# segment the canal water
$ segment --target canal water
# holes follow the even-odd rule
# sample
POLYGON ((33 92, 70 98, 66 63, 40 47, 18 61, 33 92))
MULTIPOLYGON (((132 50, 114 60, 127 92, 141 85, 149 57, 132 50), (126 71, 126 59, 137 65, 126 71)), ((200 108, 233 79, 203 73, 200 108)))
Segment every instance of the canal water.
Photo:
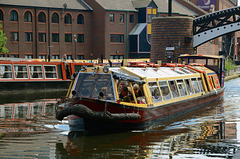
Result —
POLYGON ((36 96, 44 98, 41 99, 37 98, 33 99, 31 95, 15 99, 13 95, 6 97, 8 100, 2 98, 0 106, 0 158, 32 158, 49 159, 53 158, 63 159, 67 158, 100 159, 133 159, 137 158, 162 159, 202 159, 211 158, 215 159, 230 158, 236 153, 240 146, 240 78, 225 82, 226 88, 224 98, 220 100, 188 113, 174 118, 166 122, 142 131, 131 131, 115 133, 103 134, 69 133, 68 128, 67 121, 60 122, 55 119, 54 106, 56 102, 56 98, 61 94, 36 96))

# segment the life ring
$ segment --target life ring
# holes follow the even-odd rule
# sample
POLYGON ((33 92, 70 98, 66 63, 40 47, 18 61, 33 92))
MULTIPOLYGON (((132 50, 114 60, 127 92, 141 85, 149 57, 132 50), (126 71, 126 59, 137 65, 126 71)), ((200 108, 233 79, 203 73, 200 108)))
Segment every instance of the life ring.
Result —
POLYGON ((160 65, 158 64, 154 64, 153 67, 160 67, 160 65))
POLYGON ((194 66, 204 66, 204 64, 194 63, 189 63, 189 65, 194 66))
POLYGON ((181 64, 177 63, 177 65, 176 63, 177 67, 185 67, 185 64, 181 64))
POLYGON ((166 67, 175 67, 178 66, 174 63, 166 63, 166 67))
POLYGON ((140 64, 136 64, 137 67, 146 67, 147 65, 148 64, 141 63, 140 64))

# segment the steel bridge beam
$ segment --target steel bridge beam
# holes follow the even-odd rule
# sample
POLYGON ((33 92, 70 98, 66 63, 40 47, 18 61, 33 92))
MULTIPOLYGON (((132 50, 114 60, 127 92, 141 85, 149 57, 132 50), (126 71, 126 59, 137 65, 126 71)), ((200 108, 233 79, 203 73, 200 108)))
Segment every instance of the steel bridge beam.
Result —
POLYGON ((221 36, 226 34, 240 30, 240 6, 236 6, 238 7, 229 8, 229 9, 222 10, 199 17, 193 20, 193 47, 196 47, 204 43, 221 36))

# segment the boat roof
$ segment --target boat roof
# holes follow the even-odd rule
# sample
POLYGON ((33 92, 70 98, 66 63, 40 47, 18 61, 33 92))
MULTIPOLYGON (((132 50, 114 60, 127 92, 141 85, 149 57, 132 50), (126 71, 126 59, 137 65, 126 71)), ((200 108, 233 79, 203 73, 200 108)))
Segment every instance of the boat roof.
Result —
POLYGON ((202 54, 197 55, 193 55, 183 54, 185 55, 180 55, 179 58, 183 58, 196 59, 223 59, 224 57, 225 56, 211 55, 200 55, 202 54))
POLYGON ((186 67, 178 67, 174 68, 170 67, 160 67, 156 68, 150 67, 143 68, 139 67, 116 67, 114 68, 110 68, 110 71, 116 74, 127 76, 136 77, 143 79, 150 78, 157 78, 174 77, 183 76, 187 76, 195 74, 197 74, 199 73, 186 67))

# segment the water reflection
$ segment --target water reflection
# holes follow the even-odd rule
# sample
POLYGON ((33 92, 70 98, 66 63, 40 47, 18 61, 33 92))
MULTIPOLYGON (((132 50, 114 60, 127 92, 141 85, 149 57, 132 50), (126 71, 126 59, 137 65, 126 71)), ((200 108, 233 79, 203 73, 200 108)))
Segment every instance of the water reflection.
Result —
POLYGON ((54 100, 44 100, 36 102, 28 103, 15 103, 0 105, 0 131, 1 137, 5 136, 9 137, 14 136, 26 136, 29 134, 44 133, 48 132, 46 128, 41 126, 39 122, 42 120, 46 120, 45 116, 47 115, 45 114, 51 114, 55 111, 53 106, 56 102, 56 100, 52 99, 54 100))
POLYGON ((224 99, 220 100, 188 113, 174 118, 149 129, 141 131, 136 131, 116 133, 102 134, 94 135, 83 132, 79 133, 72 132, 65 136, 61 134, 68 130, 66 121, 60 122, 55 119, 54 108, 55 100, 38 100, 33 102, 4 104, 0 105, 0 158, 57 158, 61 159, 66 158, 107 158, 159 158, 163 159, 196 158, 202 159, 209 158, 231 158, 240 145, 240 115, 239 111, 240 95, 240 79, 236 79, 225 83, 226 87, 224 99))
POLYGON ((61 97, 66 95, 67 91, 68 90, 63 90, 53 91, 45 92, 41 90, 32 91, 22 90, 22 92, 17 91, 15 92, 11 91, 7 92, 0 92, 1 100, 0 99, 0 104, 12 103, 27 102, 32 102, 36 100, 43 99, 52 99, 61 97))
POLYGON ((224 158, 228 158, 233 156, 238 148, 236 140, 228 140, 232 138, 236 139, 238 137, 229 135, 224 132, 231 132, 237 128, 233 125, 226 124, 224 117, 220 114, 224 113, 223 105, 224 100, 220 100, 205 107, 191 112, 184 116, 180 116, 162 124, 157 127, 155 127, 142 131, 135 131, 117 134, 99 135, 88 135, 81 133, 70 132, 65 148, 63 144, 56 144, 57 153, 59 158, 63 158, 73 156, 78 156, 82 158, 117 158, 115 157, 124 158, 174 158, 199 158, 210 158, 215 157, 224 158))

